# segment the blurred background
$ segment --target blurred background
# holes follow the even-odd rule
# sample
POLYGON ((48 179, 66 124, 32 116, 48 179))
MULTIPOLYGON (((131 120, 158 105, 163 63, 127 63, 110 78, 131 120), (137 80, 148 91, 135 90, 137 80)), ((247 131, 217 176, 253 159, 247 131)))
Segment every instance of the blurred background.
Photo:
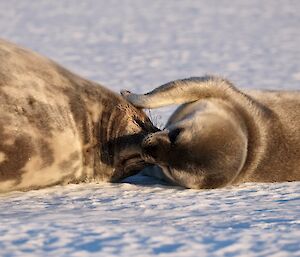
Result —
POLYGON ((168 1, 160 0, 88 0, 84 1, 72 0, 56 1, 22 0, 0 0, 0 36, 35 50, 53 59, 84 77, 97 81, 117 91, 123 88, 130 88, 139 92, 143 92, 171 80, 192 76, 200 76, 207 73, 218 74, 229 78, 240 87, 300 89, 300 0, 253 0, 249 1, 203 0, 168 1))

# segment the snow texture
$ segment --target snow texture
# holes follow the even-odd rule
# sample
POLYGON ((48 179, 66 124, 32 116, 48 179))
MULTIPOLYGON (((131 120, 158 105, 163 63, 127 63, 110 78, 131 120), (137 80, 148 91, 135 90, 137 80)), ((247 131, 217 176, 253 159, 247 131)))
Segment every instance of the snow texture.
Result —
MULTIPOLYGON (((300 1, 295 0, 209 1, 120 0, 100 1, 74 1, 0 0, 0 25, 1 37, 25 46, 45 55, 83 76, 101 83, 115 91, 126 88, 136 92, 148 91, 159 85, 174 79, 213 73, 227 77, 241 88, 286 89, 300 89, 300 1)), ((0 196, 0 256, 224 256, 300 256, 300 182, 269 184, 251 184, 214 190, 190 190, 162 185, 153 179, 138 175, 118 184, 88 184, 61 186, 35 191, 4 194, 0 196)), ((165 109, 151 112, 157 124, 162 126, 172 109, 165 109)))

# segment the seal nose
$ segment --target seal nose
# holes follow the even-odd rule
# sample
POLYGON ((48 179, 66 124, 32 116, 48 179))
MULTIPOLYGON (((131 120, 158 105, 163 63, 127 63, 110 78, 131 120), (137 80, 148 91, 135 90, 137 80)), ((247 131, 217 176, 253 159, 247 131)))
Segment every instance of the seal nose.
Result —
POLYGON ((161 131, 150 134, 143 140, 141 146, 144 157, 149 158, 149 157, 155 159, 155 161, 159 161, 157 160, 163 158, 163 155, 166 155, 170 149, 170 141, 168 135, 168 130, 163 130, 165 131, 161 131))
POLYGON ((156 140, 154 138, 153 134, 150 134, 144 139, 141 146, 144 154, 153 158, 157 158, 158 149, 158 145, 156 144, 156 140))

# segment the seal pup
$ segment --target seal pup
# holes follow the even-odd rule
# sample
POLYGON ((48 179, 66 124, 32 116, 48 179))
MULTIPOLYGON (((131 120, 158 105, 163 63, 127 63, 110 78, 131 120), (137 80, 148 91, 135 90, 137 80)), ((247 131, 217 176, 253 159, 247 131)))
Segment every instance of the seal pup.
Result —
POLYGON ((95 180, 113 182, 135 173, 144 166, 144 162, 140 157, 137 147, 146 134, 156 130, 146 115, 125 100, 121 96, 98 84, 80 77, 60 66, 54 62, 31 51, 4 40, 0 40, 0 175, 0 192, 35 189, 58 184, 76 183, 95 180))
POLYGON ((157 174, 159 178, 163 177, 174 184, 194 189, 215 188, 247 182, 272 182, 295 181, 300 180, 300 91, 271 91, 255 90, 242 92, 226 79, 213 76, 204 76, 173 81, 159 87, 144 95, 133 94, 128 91, 120 92, 126 99, 139 108, 156 108, 173 104, 182 104, 170 117, 164 130, 147 135, 141 145, 142 154, 145 161, 154 164, 159 165, 147 171, 148 174, 157 174))

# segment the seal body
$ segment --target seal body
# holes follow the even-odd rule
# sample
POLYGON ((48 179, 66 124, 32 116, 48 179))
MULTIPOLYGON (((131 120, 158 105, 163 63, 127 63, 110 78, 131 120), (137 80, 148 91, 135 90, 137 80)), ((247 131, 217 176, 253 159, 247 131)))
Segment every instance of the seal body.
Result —
POLYGON ((116 181, 133 173, 143 166, 143 162, 139 156, 136 147, 140 142, 145 133, 152 132, 154 128, 145 114, 130 104, 117 94, 100 85, 82 78, 65 69, 54 62, 31 51, 22 48, 6 41, 0 39, 0 175, 0 192, 15 190, 29 190, 58 184, 75 183, 94 180, 99 181, 116 181))
POLYGON ((141 108, 155 108, 172 104, 182 104, 170 117, 164 130, 146 136, 141 146, 145 161, 158 165, 152 168, 147 168, 146 174, 156 174, 159 178, 163 177, 167 180, 175 184, 190 188, 214 188, 246 182, 272 182, 295 181, 300 180, 300 92, 294 91, 240 91, 228 81, 219 77, 207 76, 203 77, 179 80, 168 83, 144 95, 138 95, 124 91, 123 96, 137 106, 141 108))

